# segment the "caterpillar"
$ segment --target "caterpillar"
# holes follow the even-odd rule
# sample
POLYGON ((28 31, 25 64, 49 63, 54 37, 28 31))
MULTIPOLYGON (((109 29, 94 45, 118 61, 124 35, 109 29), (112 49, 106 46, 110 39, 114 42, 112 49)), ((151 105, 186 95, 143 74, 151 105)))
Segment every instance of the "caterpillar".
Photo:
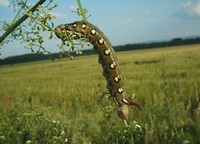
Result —
POLYGON ((55 33, 57 37, 61 39, 65 35, 70 35, 83 36, 89 40, 89 41, 93 46, 94 51, 99 55, 99 59, 98 62, 102 65, 103 71, 103 76, 106 78, 107 82, 107 88, 109 91, 114 100, 115 104, 117 105, 118 111, 118 115, 121 119, 126 120, 128 120, 129 114, 129 106, 133 105, 135 106, 142 111, 141 107, 135 102, 128 99, 127 97, 127 93, 125 89, 124 79, 123 79, 118 61, 114 49, 113 49, 111 44, 107 37, 105 36, 101 30, 92 24, 88 22, 82 21, 75 21, 75 22, 67 24, 62 24, 56 27, 55 29, 55 33))

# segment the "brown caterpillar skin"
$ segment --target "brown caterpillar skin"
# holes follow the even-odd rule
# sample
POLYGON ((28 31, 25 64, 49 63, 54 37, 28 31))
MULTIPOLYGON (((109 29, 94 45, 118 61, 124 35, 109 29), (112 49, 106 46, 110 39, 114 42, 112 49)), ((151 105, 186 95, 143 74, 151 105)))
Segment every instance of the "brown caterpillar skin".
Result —
POLYGON ((103 33, 102 31, 95 26, 90 23, 82 21, 75 21, 75 22, 68 24, 62 24, 55 28, 55 32, 58 38, 61 38, 62 34, 72 35, 72 34, 76 35, 80 35, 84 36, 93 44, 94 48, 94 49, 99 56, 99 62, 102 66, 103 70, 103 74, 107 81, 107 87, 116 104, 118 108, 118 116, 124 120, 127 120, 129 115, 129 106, 134 105, 141 110, 140 106, 136 103, 132 101, 131 101, 127 98, 127 94, 125 88, 123 77, 122 78, 121 72, 118 61, 116 57, 115 52, 111 45, 110 41, 108 39, 103 33))

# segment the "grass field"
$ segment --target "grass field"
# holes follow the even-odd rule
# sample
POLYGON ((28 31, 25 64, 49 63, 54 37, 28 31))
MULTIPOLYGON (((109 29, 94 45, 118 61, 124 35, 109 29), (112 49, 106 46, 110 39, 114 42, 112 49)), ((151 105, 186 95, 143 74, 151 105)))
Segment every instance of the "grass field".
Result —
POLYGON ((155 144, 180 143, 187 144, 200 143, 199 134, 200 136, 200 45, 185 46, 155 49, 123 52, 117 53, 118 58, 123 74, 126 79, 126 87, 130 98, 135 94, 134 100, 140 104, 144 112, 141 112, 132 107, 129 122, 130 128, 125 127, 122 120, 117 117, 115 105, 105 97, 100 99, 101 93, 98 93, 100 84, 105 91, 106 81, 102 75, 102 70, 101 65, 97 63, 97 55, 78 57, 73 60, 66 60, 44 61, 3 66, 0 67, 0 144, 9 143, 94 143, 134 143, 138 143, 155 144), (140 125, 141 129, 137 126, 140 125))

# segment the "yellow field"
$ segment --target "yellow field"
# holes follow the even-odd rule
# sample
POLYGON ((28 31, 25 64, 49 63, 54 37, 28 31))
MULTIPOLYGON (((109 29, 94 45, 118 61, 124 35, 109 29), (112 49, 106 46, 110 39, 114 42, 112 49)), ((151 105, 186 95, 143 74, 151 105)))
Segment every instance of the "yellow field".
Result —
POLYGON ((44 61, 3 66, 0 67, 0 115, 2 118, 0 120, 0 143, 10 143, 14 138, 16 142, 23 143, 30 140, 34 143, 49 143, 53 142, 58 143, 68 140, 68 143, 120 143, 120 141, 131 143, 130 138, 134 137, 135 143, 172 143, 176 142, 181 143, 187 142, 194 143, 200 143, 197 137, 200 133, 200 50, 200 45, 185 46, 144 50, 122 52, 116 53, 123 73, 126 79, 126 87, 130 98, 135 94, 134 100, 140 104, 144 112, 140 112, 133 107, 129 121, 130 126, 134 127, 136 122, 142 127, 143 132, 131 131, 127 133, 123 132, 124 126, 123 122, 117 117, 115 105, 112 104, 112 100, 107 100, 106 97, 100 100, 100 94, 95 93, 99 90, 98 84, 102 86, 105 91, 106 81, 102 75, 102 68, 98 61, 97 55, 77 57, 73 60, 69 60, 65 59, 52 61, 44 61), (140 133, 140 136, 135 134, 140 133))

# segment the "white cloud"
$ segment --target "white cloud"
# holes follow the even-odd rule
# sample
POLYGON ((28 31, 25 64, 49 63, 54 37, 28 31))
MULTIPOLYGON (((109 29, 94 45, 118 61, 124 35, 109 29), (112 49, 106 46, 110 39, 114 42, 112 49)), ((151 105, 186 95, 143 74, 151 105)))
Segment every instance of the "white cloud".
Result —
POLYGON ((58 18, 64 18, 68 17, 68 15, 63 13, 54 12, 50 13, 58 18))
POLYGON ((129 18, 124 19, 123 22, 125 24, 129 24, 133 22, 133 19, 129 17, 129 18))
POLYGON ((133 21, 132 18, 128 18, 127 21, 127 22, 131 23, 133 21))
POLYGON ((8 7, 10 4, 11 3, 7 0, 0 0, 0 7, 8 7))
POLYGON ((71 5, 70 8, 71 11, 76 11, 78 7, 73 5, 71 5))
POLYGON ((188 1, 184 3, 181 4, 182 9, 190 16, 200 16, 200 0, 192 0, 188 1))

